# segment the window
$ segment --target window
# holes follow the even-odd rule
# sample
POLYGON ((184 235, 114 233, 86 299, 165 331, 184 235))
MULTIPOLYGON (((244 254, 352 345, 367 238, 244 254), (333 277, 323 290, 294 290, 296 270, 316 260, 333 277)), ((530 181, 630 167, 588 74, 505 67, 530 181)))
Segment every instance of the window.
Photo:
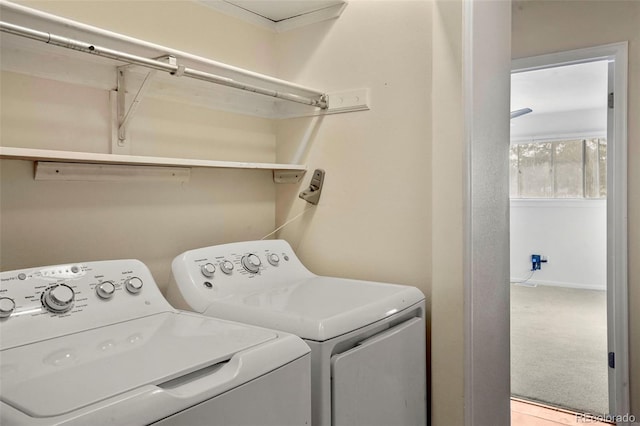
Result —
POLYGON ((512 144, 510 148, 510 198, 606 198, 606 138, 592 138, 591 139, 569 140, 512 144))

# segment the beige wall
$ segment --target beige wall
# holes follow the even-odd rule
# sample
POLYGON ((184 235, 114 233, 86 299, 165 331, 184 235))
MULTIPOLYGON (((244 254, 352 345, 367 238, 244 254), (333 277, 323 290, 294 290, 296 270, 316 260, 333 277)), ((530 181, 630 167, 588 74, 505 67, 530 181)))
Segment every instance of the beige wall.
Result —
POLYGON ((514 3, 512 26, 512 58, 519 58, 566 50, 588 47, 629 40, 628 97, 628 283, 629 288, 631 396, 632 411, 638 419, 640 415, 640 223, 636 220, 640 215, 640 119, 640 18, 640 1, 583 1, 579 2, 567 1, 521 1, 514 3))
MULTIPOLYGON (((57 263, 118 258, 137 258, 148 264, 161 287, 168 281, 171 260, 183 250, 218 243, 260 238, 272 230, 275 223, 275 188, 270 171, 193 169, 189 183, 45 182, 33 180, 33 162, 1 160, 1 179, 0 266, 3 270, 57 263)), ((127 2, 100 1, 25 2, 25 4, 66 17, 259 72, 275 74, 274 33, 223 15, 196 3, 183 1, 127 2)), ((108 91, 5 72, 0 78, 1 102, 0 142, 4 146, 12 146, 109 153, 110 139, 108 91)), ((276 131, 273 121, 147 98, 143 101, 132 123, 130 134, 133 154, 193 158, 274 162, 276 131)))
MULTIPOLYGON (((277 41, 280 77, 332 91, 366 87, 371 89, 371 111, 326 116, 321 119, 306 118, 285 120, 278 123, 278 161, 288 161, 307 134, 312 140, 304 161, 310 169, 323 168, 326 174, 321 201, 318 207, 279 233, 296 248, 303 261, 316 273, 395 282, 416 286, 430 294, 431 251, 430 246, 431 190, 430 95, 431 55, 431 4, 426 1, 357 1, 351 1, 339 19, 280 34, 277 41)), ((301 187, 309 183, 308 177, 297 187, 278 187, 278 223, 302 210, 306 203, 296 197, 301 187)))

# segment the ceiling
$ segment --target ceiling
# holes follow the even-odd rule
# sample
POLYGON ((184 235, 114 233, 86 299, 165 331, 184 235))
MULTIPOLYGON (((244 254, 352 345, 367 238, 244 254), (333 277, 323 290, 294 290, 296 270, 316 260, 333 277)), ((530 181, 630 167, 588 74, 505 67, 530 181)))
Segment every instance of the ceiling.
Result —
POLYGON ((601 61, 561 66, 512 74, 511 101, 511 112, 524 108, 531 108, 533 112, 511 119, 511 142, 573 137, 601 137, 607 134, 607 101, 608 61, 601 61))
POLYGON ((570 65, 524 72, 512 74, 511 87, 511 111, 523 108, 530 108, 534 111, 529 115, 569 111, 606 108, 607 102, 607 77, 608 63, 605 59, 601 61, 570 65))
POLYGON ((345 0, 224 0, 229 3, 248 11, 275 22, 279 22, 294 17, 317 11, 323 9, 336 5, 345 3, 345 0))

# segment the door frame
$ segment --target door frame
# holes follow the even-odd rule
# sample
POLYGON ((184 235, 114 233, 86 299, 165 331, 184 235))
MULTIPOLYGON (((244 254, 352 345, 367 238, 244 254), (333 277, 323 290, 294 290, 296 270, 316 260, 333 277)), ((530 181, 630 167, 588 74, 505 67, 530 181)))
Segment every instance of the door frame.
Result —
POLYGON ((609 368, 609 406, 611 415, 621 415, 630 411, 629 381, 628 302, 627 265, 627 91, 628 42, 622 42, 598 46, 512 60, 512 74, 515 73, 600 60, 608 60, 613 67, 613 76, 609 75, 609 79, 613 78, 614 103, 613 108, 608 110, 607 143, 607 319, 608 351, 615 353, 615 368, 609 368))

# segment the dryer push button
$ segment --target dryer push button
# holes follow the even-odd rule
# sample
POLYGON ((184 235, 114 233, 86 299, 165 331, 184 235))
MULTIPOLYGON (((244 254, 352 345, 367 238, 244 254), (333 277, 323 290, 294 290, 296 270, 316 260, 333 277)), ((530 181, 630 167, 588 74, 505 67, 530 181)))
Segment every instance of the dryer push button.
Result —
POLYGON ((268 262, 272 265, 274 266, 278 266, 280 259, 278 255, 274 253, 272 253, 267 256, 267 258, 268 262))
POLYGON ((220 270, 221 268, 222 272, 228 275, 231 274, 234 268, 234 267, 233 263, 228 260, 225 259, 220 265, 220 270))
POLYGON ((201 272, 204 276, 209 278, 213 277, 213 276, 215 272, 215 266, 211 263, 207 263, 201 266, 201 272))

